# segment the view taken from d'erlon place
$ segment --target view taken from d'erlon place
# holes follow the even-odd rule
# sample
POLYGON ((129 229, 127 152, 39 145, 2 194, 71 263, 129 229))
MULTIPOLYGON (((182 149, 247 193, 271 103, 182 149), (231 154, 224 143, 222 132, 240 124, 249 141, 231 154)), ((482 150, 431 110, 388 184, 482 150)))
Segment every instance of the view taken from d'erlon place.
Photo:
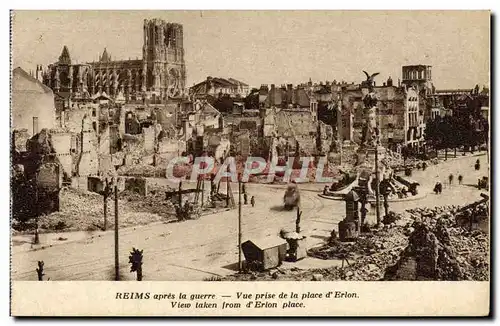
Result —
POLYGON ((392 280, 489 281, 490 161, 489 11, 438 12, 380 11, 234 11, 14 11, 12 19, 11 183, 12 203, 12 251, 11 276, 13 280, 66 281, 89 280, 186 281, 387 281, 392 280))

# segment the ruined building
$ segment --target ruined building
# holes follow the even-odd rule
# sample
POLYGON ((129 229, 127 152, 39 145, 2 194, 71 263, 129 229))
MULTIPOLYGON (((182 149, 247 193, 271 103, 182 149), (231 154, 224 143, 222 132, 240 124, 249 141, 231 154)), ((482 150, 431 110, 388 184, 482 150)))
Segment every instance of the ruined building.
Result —
POLYGON ((143 55, 142 59, 130 60, 112 60, 111 56, 105 48, 98 61, 85 63, 73 63, 68 49, 65 45, 58 61, 52 64, 44 71, 41 66, 37 66, 36 76, 53 90, 56 96, 69 102, 84 99, 89 99, 96 95, 104 94, 114 100, 121 99, 127 103, 162 103, 179 100, 185 95, 186 70, 184 58, 183 35, 183 26, 175 23, 168 23, 160 19, 145 20, 143 28, 144 32, 143 55))
POLYGON ((261 87, 262 94, 258 95, 263 97, 262 99, 261 116, 263 120, 262 127, 262 134, 265 139, 273 139, 268 145, 273 149, 276 148, 278 156, 303 154, 310 155, 322 155, 329 151, 333 134, 332 128, 317 119, 317 102, 315 98, 308 95, 305 88, 300 86, 294 88, 291 84, 276 87, 273 83, 268 91, 266 86, 261 87))
POLYGON ((207 79, 191 87, 189 91, 191 95, 195 98, 204 98, 207 96, 211 96, 215 97, 219 96, 223 94, 232 97, 246 97, 249 93, 249 85, 245 83, 232 78, 224 78, 212 77, 208 76, 207 79))
MULTIPOLYGON (((415 148, 420 148, 424 142, 424 132, 425 128, 424 115, 424 110, 421 103, 422 99, 419 95, 417 86, 397 86, 393 85, 392 79, 389 77, 387 81, 380 86, 374 86, 373 91, 378 100, 377 107, 378 124, 380 132, 380 140, 382 145, 396 152, 400 152, 403 146, 415 148)), ((361 85, 346 87, 342 93, 342 109, 343 113, 342 122, 342 132, 344 140, 352 141, 359 144, 362 136, 362 130, 364 123, 364 113, 365 107, 363 101, 364 96, 369 92, 368 87, 361 85)))

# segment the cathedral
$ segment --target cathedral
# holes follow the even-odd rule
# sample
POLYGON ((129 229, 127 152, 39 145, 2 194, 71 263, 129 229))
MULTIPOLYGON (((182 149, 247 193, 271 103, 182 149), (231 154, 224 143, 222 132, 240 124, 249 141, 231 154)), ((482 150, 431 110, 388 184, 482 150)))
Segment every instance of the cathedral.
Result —
POLYGON ((42 66, 37 66, 36 75, 43 83, 51 88, 55 94, 71 101, 89 100, 100 96, 104 96, 127 103, 151 103, 158 104, 182 99, 185 94, 186 72, 183 43, 183 26, 175 23, 168 23, 160 19, 144 20, 144 31, 143 58, 135 60, 113 60, 105 48, 97 62, 91 62, 82 64, 72 63, 68 48, 64 46, 58 61, 50 65, 44 72, 42 66))

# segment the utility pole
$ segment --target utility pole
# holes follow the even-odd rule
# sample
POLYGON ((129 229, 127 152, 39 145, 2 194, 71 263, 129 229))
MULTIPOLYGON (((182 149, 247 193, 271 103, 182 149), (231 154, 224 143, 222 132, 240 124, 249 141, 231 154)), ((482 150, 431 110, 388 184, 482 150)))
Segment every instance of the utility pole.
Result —
POLYGON ((40 243, 38 230, 39 226, 38 222, 39 220, 40 208, 39 201, 39 197, 38 176, 38 172, 36 172, 35 177, 35 181, 34 185, 35 191, 35 205, 33 211, 34 211, 35 219, 35 229, 34 240, 34 244, 38 244, 40 243))
POLYGON ((104 215, 103 230, 106 231, 107 227, 107 197, 105 194, 103 197, 103 205, 104 215))
POLYGON ((114 238, 115 246, 115 281, 119 281, 119 248, 118 227, 118 188, 116 182, 114 186, 115 198, 115 234, 114 238))
POLYGON ((179 182, 178 194, 179 206, 182 207, 182 181, 179 182))
POLYGON ((241 181, 241 175, 239 175, 238 182, 238 199, 239 197, 238 206, 238 252, 239 272, 243 271, 242 270, 242 259, 241 254, 242 234, 242 230, 241 232, 242 226, 241 222, 242 218, 242 211, 241 194, 242 190, 241 181))
POLYGON ((201 208, 203 207, 204 203, 204 189, 205 179, 203 174, 201 181, 202 182, 201 187, 201 208))
POLYGON ((379 136, 378 109, 379 108, 375 107, 376 121, 376 125, 375 146, 375 164, 376 190, 375 188, 376 196, 376 212, 377 226, 379 226, 381 222, 380 215, 380 199, 379 174, 378 154, 379 140, 379 136))
POLYGON ((342 94, 342 88, 339 96, 339 100, 337 106, 337 139, 339 148, 340 156, 340 160, 339 165, 342 166, 343 143, 343 135, 342 114, 342 101, 343 103, 342 94))
MULTIPOLYGON (((227 196, 226 201, 226 207, 229 207, 230 201, 230 178, 228 175, 226 178, 226 192, 227 196)), ((228 163, 227 172, 231 171, 229 169, 229 165, 228 163)))
POLYGON ((296 232, 299 233, 301 232, 300 223, 301 219, 302 211, 301 211, 299 206, 297 206, 296 217, 296 232))

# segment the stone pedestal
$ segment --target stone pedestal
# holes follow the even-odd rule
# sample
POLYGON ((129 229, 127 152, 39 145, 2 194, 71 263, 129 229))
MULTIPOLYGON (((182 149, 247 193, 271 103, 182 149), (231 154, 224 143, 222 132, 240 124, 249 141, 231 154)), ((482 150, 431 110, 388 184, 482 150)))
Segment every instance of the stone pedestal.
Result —
POLYGON ((298 239, 297 241, 297 245, 296 258, 298 260, 302 259, 306 257, 307 257, 307 250, 305 238, 304 236, 302 239, 298 239))
MULTIPOLYGON (((357 153, 358 165, 364 164, 372 166, 376 165, 375 164, 375 151, 376 151, 375 147, 364 147, 358 149, 357 153)), ((379 162, 383 159, 385 158, 386 150, 383 146, 378 146, 378 158, 379 162)))
MULTIPOLYGON (((376 214, 376 202, 374 197, 370 198, 370 202, 367 204, 368 212, 365 219, 365 223, 367 223, 371 225, 375 225, 377 223, 376 214), (374 201, 372 203, 371 199, 372 200, 374 201)), ((382 221, 384 214, 384 212, 383 200, 381 197, 379 203, 380 215, 382 221)))

